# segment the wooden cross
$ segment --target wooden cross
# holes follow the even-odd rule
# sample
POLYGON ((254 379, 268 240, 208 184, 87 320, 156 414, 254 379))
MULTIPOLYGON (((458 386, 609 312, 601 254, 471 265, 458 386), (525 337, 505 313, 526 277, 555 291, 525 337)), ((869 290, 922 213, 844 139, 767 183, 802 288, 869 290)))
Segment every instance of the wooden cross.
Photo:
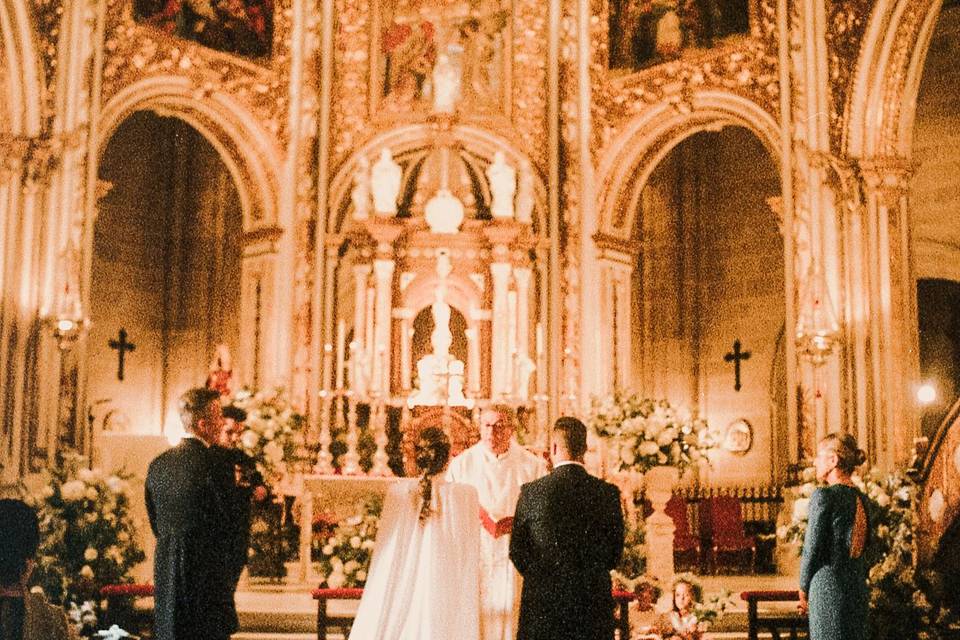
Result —
POLYGON ((737 393, 741 388, 741 362, 750 358, 752 352, 746 351, 741 351, 741 343, 739 339, 735 339, 733 346, 733 351, 724 355, 724 362, 734 362, 735 383, 734 388, 737 393))
POLYGON ((127 341, 127 333, 124 328, 120 328, 118 336, 119 340, 110 339, 108 342, 109 347, 118 351, 118 362, 117 379, 123 382, 124 378, 125 353, 135 351, 136 345, 127 341))

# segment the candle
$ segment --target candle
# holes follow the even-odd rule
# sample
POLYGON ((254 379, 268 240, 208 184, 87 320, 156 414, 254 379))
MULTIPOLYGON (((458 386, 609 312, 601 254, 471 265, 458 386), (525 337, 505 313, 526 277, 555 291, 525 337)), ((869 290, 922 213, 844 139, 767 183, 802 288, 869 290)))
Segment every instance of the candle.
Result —
POLYGON ((345 319, 338 319, 336 334, 336 366, 335 389, 338 391, 342 390, 344 381, 345 351, 345 340, 346 336, 345 327, 345 319))
POLYGON ((536 353, 538 364, 544 353, 544 335, 543 328, 542 324, 538 322, 535 329, 536 353))
POLYGON ((468 341, 468 352, 467 387, 474 396, 479 395, 480 389, 480 353, 477 328, 472 327, 464 332, 468 341))
POLYGON ((323 360, 321 372, 322 374, 322 389, 325 391, 329 389, 332 360, 332 354, 333 348, 331 344, 327 343, 324 346, 323 360))

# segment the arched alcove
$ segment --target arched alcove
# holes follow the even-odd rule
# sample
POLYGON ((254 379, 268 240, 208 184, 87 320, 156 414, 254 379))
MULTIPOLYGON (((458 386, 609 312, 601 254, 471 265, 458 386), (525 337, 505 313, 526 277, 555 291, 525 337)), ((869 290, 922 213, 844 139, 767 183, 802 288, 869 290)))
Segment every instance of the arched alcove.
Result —
POLYGON ((234 354, 240 346, 240 303, 243 218, 240 196, 228 168, 212 144, 184 121, 140 110, 119 124, 101 156, 98 177, 113 186, 101 203, 94 230, 90 301, 91 330, 89 335, 88 396, 100 417, 112 416, 104 428, 142 433, 179 433, 177 398, 187 387, 203 385, 217 344, 225 343, 234 354), (121 337, 134 345, 132 352, 120 345, 121 337), (121 347, 123 351, 123 380, 119 378, 121 347))
POLYGON ((743 440, 715 453, 709 475, 728 484, 759 482, 781 475, 787 462, 787 370, 781 336, 786 322, 784 244, 768 200, 780 196, 780 178, 776 164, 758 136, 744 127, 727 127, 714 131, 701 131, 682 140, 661 158, 636 196, 635 211, 625 213, 635 219, 629 244, 637 257, 631 274, 630 386, 651 397, 661 397, 699 411, 723 442, 728 426, 743 420, 752 428, 752 440, 743 451, 743 440))
POLYGON ((921 78, 913 127, 912 159, 915 171, 910 184, 909 201, 909 224, 914 273, 918 279, 935 278, 960 281, 960 210, 960 91, 960 68, 956 63, 956 54, 960 47, 960 4, 943 9, 933 31, 921 78))

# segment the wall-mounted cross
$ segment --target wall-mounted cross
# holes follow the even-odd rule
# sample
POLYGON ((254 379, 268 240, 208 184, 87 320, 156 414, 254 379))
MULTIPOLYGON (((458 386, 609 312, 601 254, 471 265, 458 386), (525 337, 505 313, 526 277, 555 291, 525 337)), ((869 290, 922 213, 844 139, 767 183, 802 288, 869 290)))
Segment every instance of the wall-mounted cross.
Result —
POLYGON ((741 387, 741 362, 750 358, 752 352, 746 351, 741 351, 741 343, 739 339, 735 339, 733 346, 733 351, 724 355, 724 362, 734 362, 735 383, 734 387, 735 391, 740 391, 741 387))
POLYGON ((127 351, 131 352, 135 350, 136 345, 127 341, 127 333, 124 328, 120 328, 118 336, 119 340, 110 339, 107 346, 118 351, 118 362, 117 379, 123 382, 124 378, 125 355, 127 351))

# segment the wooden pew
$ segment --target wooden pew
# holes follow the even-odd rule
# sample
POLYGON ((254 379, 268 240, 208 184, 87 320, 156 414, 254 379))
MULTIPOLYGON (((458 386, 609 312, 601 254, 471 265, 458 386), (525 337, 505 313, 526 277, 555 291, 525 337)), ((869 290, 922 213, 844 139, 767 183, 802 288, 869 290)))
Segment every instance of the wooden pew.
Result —
POLYGON ((781 640, 782 636, 795 640, 808 636, 808 621, 806 616, 799 613, 796 609, 784 610, 769 610, 761 611, 757 604, 761 602, 795 602, 799 605, 799 592, 795 590, 760 590, 742 592, 740 596, 748 604, 748 640, 757 640, 761 630, 769 631, 773 640, 781 640), (790 635, 781 636, 786 633, 790 635))
MULTIPOLYGON (((311 596, 318 602, 317 617, 317 640, 327 640, 327 631, 329 627, 337 628, 347 637, 353 622, 353 616, 328 616, 327 601, 336 599, 353 600, 359 600, 362 596, 363 588, 352 588, 330 589, 319 588, 311 591, 311 596)), ((618 612, 616 624, 620 640, 626 640, 630 637, 629 614, 629 604, 638 597, 632 592, 614 590, 613 597, 616 603, 618 612)))

